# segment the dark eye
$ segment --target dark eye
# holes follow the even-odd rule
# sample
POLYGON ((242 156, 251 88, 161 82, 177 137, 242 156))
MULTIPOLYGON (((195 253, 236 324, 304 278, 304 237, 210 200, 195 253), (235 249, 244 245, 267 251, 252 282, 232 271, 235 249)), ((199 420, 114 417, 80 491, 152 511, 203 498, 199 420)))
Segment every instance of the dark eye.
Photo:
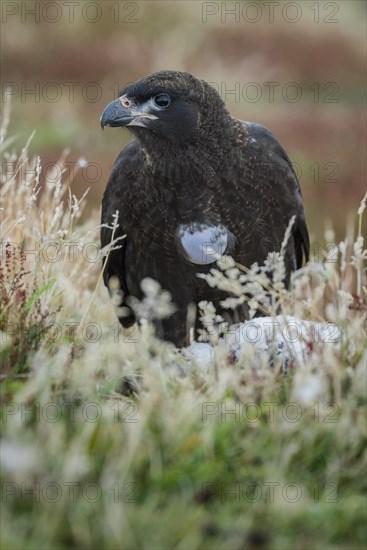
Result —
POLYGON ((159 107, 162 108, 168 107, 171 102, 171 99, 169 95, 164 93, 163 93, 155 96, 154 99, 155 104, 159 107))

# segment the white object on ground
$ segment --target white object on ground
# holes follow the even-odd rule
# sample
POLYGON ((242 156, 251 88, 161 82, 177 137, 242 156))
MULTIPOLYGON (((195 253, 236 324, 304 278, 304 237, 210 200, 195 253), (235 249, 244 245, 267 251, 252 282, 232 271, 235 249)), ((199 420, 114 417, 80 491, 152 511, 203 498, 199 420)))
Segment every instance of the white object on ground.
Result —
MULTIPOLYGON (((256 353, 263 357, 266 353, 271 367, 274 363, 274 358, 280 361, 284 372, 287 372, 289 365, 303 366, 305 361, 312 351, 314 344, 339 344, 341 337, 340 329, 333 323, 322 323, 302 320, 292 316, 281 315, 276 317, 259 317, 252 320, 229 327, 227 334, 221 339, 219 345, 228 348, 228 352, 236 360, 240 359, 241 354, 249 345, 254 347, 256 353)), ((189 360, 208 370, 214 354, 214 347, 209 343, 200 343, 195 341, 190 346, 182 349, 182 355, 189 360)))

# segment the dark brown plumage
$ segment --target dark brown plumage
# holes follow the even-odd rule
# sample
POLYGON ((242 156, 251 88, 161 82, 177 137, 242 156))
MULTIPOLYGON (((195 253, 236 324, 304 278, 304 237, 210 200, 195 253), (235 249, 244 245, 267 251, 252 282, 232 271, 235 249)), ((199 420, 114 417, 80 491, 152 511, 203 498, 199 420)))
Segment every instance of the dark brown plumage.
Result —
MULTIPOLYGON (((208 299, 218 305, 224 294, 210 287, 196 275, 208 271, 216 262, 206 251, 209 242, 217 252, 231 254, 237 262, 249 266, 255 262, 262 263, 270 251, 279 251, 290 217, 296 216, 285 256, 288 282, 291 271, 301 267, 303 258, 308 259, 309 241, 299 184, 287 154, 270 131, 258 124, 240 121, 231 117, 217 92, 208 84, 187 73, 164 71, 147 77, 125 88, 119 98, 108 105, 101 118, 102 126, 129 126, 137 138, 123 149, 117 159, 103 197, 101 223, 111 225, 113 215, 118 209, 120 225, 114 237, 126 234, 120 249, 110 253, 104 272, 105 284, 113 275, 119 279, 125 307, 129 305, 129 296, 142 297, 140 283, 146 276, 155 279, 170 292, 178 310, 168 319, 164 320, 158 330, 159 335, 179 346, 185 345, 187 305, 208 299)), ((101 234, 102 247, 111 241, 111 230, 103 226, 101 234)), ((128 316, 119 318, 123 326, 130 326, 135 320, 133 312, 128 309, 128 316)), ((242 320, 246 314, 244 310, 237 313, 242 320)))

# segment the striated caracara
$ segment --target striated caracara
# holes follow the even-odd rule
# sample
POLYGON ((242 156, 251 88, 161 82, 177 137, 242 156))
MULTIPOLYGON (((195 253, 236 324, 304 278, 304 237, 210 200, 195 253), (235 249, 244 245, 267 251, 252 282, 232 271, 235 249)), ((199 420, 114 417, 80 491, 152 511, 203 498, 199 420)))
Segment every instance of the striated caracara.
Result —
MULTIPOLYGON (((223 292, 209 286, 196 274, 207 273, 217 262, 210 251, 230 255, 238 262, 249 267, 255 262, 263 263, 269 252, 280 250, 286 229, 293 215, 295 219, 285 254, 286 284, 292 271, 300 267, 309 254, 309 240, 299 183, 287 154, 271 132, 259 124, 241 121, 231 117, 218 93, 207 83, 185 72, 163 71, 146 77, 123 89, 119 98, 109 104, 101 116, 101 126, 128 127, 136 138, 123 149, 117 158, 103 197, 101 242, 104 247, 111 241, 113 216, 119 210, 119 226, 113 237, 127 236, 119 242, 121 248, 111 251, 105 266, 104 280, 107 285, 110 277, 118 277, 125 314, 119 318, 124 327, 131 326, 136 320, 129 303, 130 296, 142 298, 141 281, 147 277, 157 280, 164 289, 170 291, 177 311, 157 325, 157 334, 179 346, 185 345, 187 310, 189 304, 206 300, 211 301, 220 309, 220 302, 225 296, 223 292)), ((236 320, 245 320, 246 308, 236 312, 236 320)))

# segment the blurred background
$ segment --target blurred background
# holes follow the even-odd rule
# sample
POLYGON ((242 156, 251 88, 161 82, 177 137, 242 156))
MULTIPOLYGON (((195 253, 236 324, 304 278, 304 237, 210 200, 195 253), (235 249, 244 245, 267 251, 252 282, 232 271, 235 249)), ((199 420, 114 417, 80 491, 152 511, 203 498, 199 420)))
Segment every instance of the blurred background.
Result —
POLYGON ((102 133, 99 118, 104 108, 126 84, 157 70, 172 69, 188 71, 212 83, 225 101, 232 115, 264 124, 275 134, 288 152, 300 179, 312 239, 322 241, 325 228, 332 223, 338 240, 344 237, 347 218, 356 211, 365 191, 366 112, 366 3, 362 1, 245 1, 241 2, 149 1, 56 2, 10 1, 1 2, 2 39, 1 46, 2 109, 11 96, 12 107, 10 133, 16 136, 14 147, 20 150, 35 129, 29 152, 41 155, 43 165, 52 166, 67 148, 67 173, 74 193, 79 196, 90 186, 86 216, 99 208, 103 191, 116 156, 132 136, 125 130, 108 128, 102 133))

